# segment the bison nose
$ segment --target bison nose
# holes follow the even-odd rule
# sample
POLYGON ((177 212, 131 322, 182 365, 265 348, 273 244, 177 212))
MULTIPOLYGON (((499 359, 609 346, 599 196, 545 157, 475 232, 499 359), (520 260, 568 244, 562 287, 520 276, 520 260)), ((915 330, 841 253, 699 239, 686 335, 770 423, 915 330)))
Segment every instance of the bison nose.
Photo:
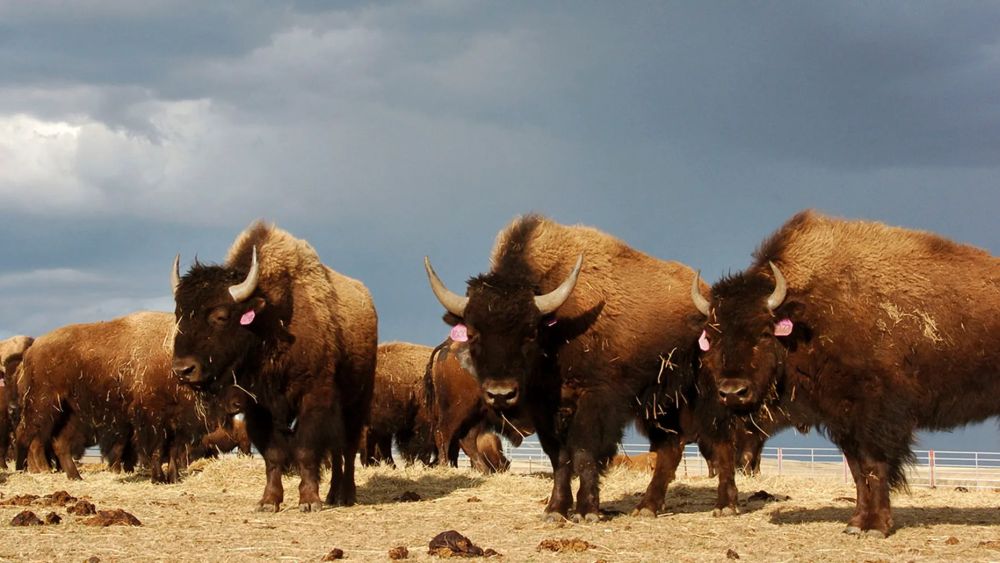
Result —
POLYGON ((747 381, 739 379, 726 379, 721 382, 718 389, 720 400, 727 406, 745 405, 751 402, 753 398, 753 394, 747 381))
POLYGON ((182 382, 198 382, 201 378, 201 367, 199 362, 195 358, 186 357, 173 360, 172 371, 182 382))
POLYGON ((519 393, 517 384, 512 382, 504 382, 484 385, 484 392, 487 404, 492 407, 501 409, 515 406, 517 402, 519 393))

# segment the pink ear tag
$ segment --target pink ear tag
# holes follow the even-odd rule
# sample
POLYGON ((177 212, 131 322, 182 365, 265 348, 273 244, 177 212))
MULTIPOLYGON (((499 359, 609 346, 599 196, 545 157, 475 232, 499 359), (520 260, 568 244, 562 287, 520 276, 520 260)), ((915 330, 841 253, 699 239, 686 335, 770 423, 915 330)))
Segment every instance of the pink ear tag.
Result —
POLYGON ((464 342, 468 341, 467 327, 463 324, 458 324, 453 326, 450 332, 450 337, 453 341, 460 342, 464 342))
POLYGON ((245 313, 241 316, 240 321, 240 325, 245 326, 250 325, 253 321, 255 317, 255 312, 252 308, 245 313))
POLYGON ((793 330, 793 323, 790 319, 786 318, 777 322, 774 327, 774 335, 780 337, 787 336, 791 334, 793 330))
POLYGON ((707 333, 704 329, 699 339, 698 338, 699 348, 703 351, 710 351, 710 345, 709 341, 707 337, 707 333))

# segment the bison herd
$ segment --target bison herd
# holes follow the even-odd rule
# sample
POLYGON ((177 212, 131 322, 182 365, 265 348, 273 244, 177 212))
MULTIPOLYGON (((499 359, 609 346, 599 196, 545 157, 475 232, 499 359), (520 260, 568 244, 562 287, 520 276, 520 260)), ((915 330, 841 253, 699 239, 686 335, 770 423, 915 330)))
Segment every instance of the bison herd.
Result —
POLYGON ((148 467, 153 482, 175 482, 190 459, 236 448, 249 454, 251 442, 265 461, 266 483, 257 510, 278 511, 284 501, 281 474, 293 468, 299 476, 298 507, 305 512, 356 502, 355 459, 367 464, 396 462, 456 465, 459 449, 484 473, 508 469, 500 436, 515 444, 535 433, 553 468, 553 485, 543 518, 592 522, 600 518, 600 482, 630 421, 649 439, 653 473, 633 513, 638 516, 656 516, 687 443, 696 442, 718 479, 715 515, 738 514, 735 470, 755 471, 765 437, 785 426, 818 427, 843 450, 857 487, 856 509, 845 532, 882 537, 893 531, 889 490, 903 486, 916 428, 945 429, 1000 415, 1000 261, 984 251, 933 234, 805 211, 793 217, 760 245, 749 268, 707 286, 691 267, 635 251, 620 240, 593 228, 563 225, 534 214, 516 219, 498 234, 487 272, 471 277, 462 293, 449 290, 424 258, 431 291, 443 308, 451 336, 435 348, 400 342, 378 344, 376 310, 365 285, 324 265, 311 245, 272 225, 255 223, 237 237, 223 264, 172 268, 175 313, 138 312, 112 321, 67 326, 33 339, 19 336, 0 343, 0 461, 37 473, 57 467, 72 479, 81 477, 75 463, 87 447, 97 446, 112 471, 148 467), (320 498, 320 468, 331 468, 329 492, 320 498))

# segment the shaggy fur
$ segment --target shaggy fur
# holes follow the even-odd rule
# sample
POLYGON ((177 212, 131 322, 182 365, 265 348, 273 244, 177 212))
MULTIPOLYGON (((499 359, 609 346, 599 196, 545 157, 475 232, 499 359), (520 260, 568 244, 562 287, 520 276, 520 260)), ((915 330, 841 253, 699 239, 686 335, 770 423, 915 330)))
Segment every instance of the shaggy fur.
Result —
POLYGON ((423 386, 423 371, 432 351, 430 347, 402 342, 391 342, 379 345, 371 419, 364 432, 365 439, 361 445, 361 458, 364 466, 384 462, 394 466, 391 449, 393 437, 407 464, 419 459, 429 465, 434 455, 430 413, 425 404, 423 386))
POLYGON ((355 503, 354 460, 363 425, 367 420, 372 396, 377 344, 377 316, 369 293, 362 283, 323 266, 312 246, 271 225, 256 222, 236 238, 223 266, 194 266, 181 280, 175 295, 179 330, 175 340, 175 369, 179 362, 198 366, 197 377, 188 381, 211 394, 219 393, 226 382, 235 381, 251 393, 246 419, 250 438, 266 460, 267 484, 258 508, 277 511, 283 499, 281 472, 294 460, 301 476, 299 504, 301 510, 317 510, 321 504, 318 494, 319 462, 333 454, 331 488, 326 498, 327 503, 349 505, 355 503), (254 247, 259 258, 260 278, 252 297, 235 304, 227 288, 245 279, 254 247), (257 316, 249 325, 241 325, 238 320, 252 308, 257 316))
POLYGON ((12 443, 11 439, 13 431, 16 426, 18 417, 17 393, 14 375, 21 362, 23 354, 33 342, 33 338, 26 336, 15 336, 4 340, 0 341, 0 468, 6 469, 9 451, 12 443))
POLYGON ((491 271, 469 280, 464 320, 445 315, 452 325, 461 320, 468 326, 470 363, 484 388, 517 388, 523 397, 517 403, 531 420, 554 469, 554 484, 546 514, 567 516, 573 500, 570 483, 573 473, 581 477, 575 512, 579 518, 597 519, 599 507, 599 475, 615 452, 628 419, 636 418, 658 455, 656 471, 636 511, 649 516, 661 508, 667 484, 673 478, 685 440, 700 439, 719 444, 714 450, 720 470, 718 512, 736 512, 733 455, 731 444, 732 430, 709 380, 699 381, 693 361, 698 333, 691 320, 697 313, 688 295, 694 272, 683 264, 658 260, 631 248, 618 239, 590 227, 562 225, 535 215, 517 219, 499 234, 491 258, 491 271), (568 300, 550 317, 542 318, 532 298, 552 291, 567 278, 579 254, 584 254, 582 273, 568 300))
POLYGON ((17 435, 18 448, 29 456, 28 467, 31 471, 46 471, 50 467, 45 449, 50 445, 61 467, 71 479, 81 478, 74 462, 86 446, 100 444, 114 470, 129 469, 130 447, 149 465, 153 482, 175 482, 188 447, 216 425, 191 391, 178 385, 170 370, 174 319, 170 313, 140 312, 105 322, 69 325, 38 338, 25 354, 19 373, 18 389, 22 390, 23 413, 17 435), (168 463, 167 473, 161 468, 165 456, 168 463))
POLYGON ((707 370, 719 380, 746 388, 749 400, 738 408, 783 409, 794 423, 819 424, 846 455, 858 488, 858 506, 847 530, 854 532, 873 530, 887 535, 892 527, 889 488, 905 486, 903 463, 912 460, 911 446, 916 428, 947 429, 1000 414, 1000 339, 1000 260, 979 249, 955 243, 933 234, 864 221, 845 221, 807 210, 795 216, 762 244, 750 269, 718 282, 712 289, 709 330, 711 349, 703 358, 707 370), (787 298, 771 315, 764 304, 775 286, 768 262, 775 262, 788 282, 787 298), (773 336, 774 322, 787 318, 795 323, 790 336, 773 336))

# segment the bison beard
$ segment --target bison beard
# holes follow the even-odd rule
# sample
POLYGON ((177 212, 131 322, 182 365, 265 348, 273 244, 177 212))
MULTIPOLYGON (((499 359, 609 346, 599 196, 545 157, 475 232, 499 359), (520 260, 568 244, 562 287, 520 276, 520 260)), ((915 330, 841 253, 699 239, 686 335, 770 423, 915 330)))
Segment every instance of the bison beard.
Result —
POLYGON ((796 215, 760 246, 750 269, 717 282, 712 288, 710 302, 694 290, 691 298, 708 318, 703 366, 717 381, 722 400, 743 414, 776 409, 797 425, 819 425, 843 451, 857 486, 857 506, 844 532, 888 536, 893 526, 889 495, 892 487, 905 487, 904 464, 913 460, 911 446, 916 428, 945 429, 1000 415, 1000 348, 997 337, 1000 332, 1000 261, 983 251, 927 233, 860 221, 844 221, 808 211, 796 215))
POLYGON ((521 410, 530 418, 554 470, 553 488, 545 518, 567 517, 572 504, 571 477, 580 476, 575 518, 591 521, 599 519, 599 476, 615 452, 628 419, 634 417, 658 454, 654 475, 636 510, 641 515, 654 515, 663 503, 666 487, 675 474, 685 440, 697 439, 710 441, 720 477, 716 514, 737 513, 731 422, 717 400, 711 380, 700 380, 693 360, 699 331, 692 321, 697 315, 686 290, 696 274, 684 265, 656 260, 593 228, 564 226, 535 215, 516 220, 499 235, 493 252, 491 272, 471 279, 464 298, 447 290, 426 261, 432 291, 448 312, 445 321, 465 328, 455 332, 458 338, 467 338, 467 352, 460 359, 481 382, 485 402, 500 411, 521 410))
POLYGON ((363 425, 367 419, 372 396, 377 342, 375 309, 365 286, 324 266, 310 245, 273 226, 257 222, 237 237, 223 266, 204 266, 196 263, 182 279, 175 260, 173 279, 178 330, 175 339, 174 373, 184 382, 208 394, 217 395, 225 384, 234 382, 251 394, 244 413, 248 435, 265 460, 267 486, 257 508, 267 511, 278 511, 283 500, 282 471, 294 461, 300 474, 299 506, 302 511, 318 510, 322 505, 319 495, 319 464, 332 454, 331 484, 326 503, 348 505, 355 503, 354 462, 363 425))

